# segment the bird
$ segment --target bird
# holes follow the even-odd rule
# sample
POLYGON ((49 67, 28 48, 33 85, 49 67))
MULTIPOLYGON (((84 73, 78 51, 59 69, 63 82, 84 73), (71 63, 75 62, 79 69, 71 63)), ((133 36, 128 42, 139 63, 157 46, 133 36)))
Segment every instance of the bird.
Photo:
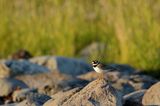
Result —
POLYGON ((104 78, 104 74, 110 71, 119 70, 117 68, 111 65, 106 65, 102 63, 97 60, 93 60, 92 62, 92 66, 95 71, 100 74, 99 78, 102 79, 100 78, 104 78))

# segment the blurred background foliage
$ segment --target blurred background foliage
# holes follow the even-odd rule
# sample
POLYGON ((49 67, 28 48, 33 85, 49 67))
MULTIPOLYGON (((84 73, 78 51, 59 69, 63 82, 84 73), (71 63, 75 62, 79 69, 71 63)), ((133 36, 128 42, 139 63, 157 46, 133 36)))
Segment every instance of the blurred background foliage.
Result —
POLYGON ((28 50, 34 55, 59 55, 71 57, 79 57, 79 52, 84 48, 93 42, 98 42, 103 43, 107 45, 103 53, 103 56, 95 55, 90 57, 89 60, 97 58, 105 62, 112 63, 118 63, 129 64, 139 69, 144 70, 156 70, 160 69, 160 4, 160 0, 0 0, 0 57, 4 58, 18 49, 23 48, 28 50))

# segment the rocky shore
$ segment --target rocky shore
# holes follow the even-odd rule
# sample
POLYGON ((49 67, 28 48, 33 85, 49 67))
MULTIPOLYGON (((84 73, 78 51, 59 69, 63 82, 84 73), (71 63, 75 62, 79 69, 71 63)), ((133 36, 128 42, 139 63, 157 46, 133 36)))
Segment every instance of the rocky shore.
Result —
POLYGON ((82 60, 78 59, 69 58, 52 56, 45 56, 41 57, 33 57, 29 59, 19 59, 1 60, 0 63, 0 106, 132 106, 155 105, 160 105, 160 82, 156 79, 150 76, 142 74, 131 67, 126 65, 120 65, 114 64, 119 70, 112 71, 105 74, 105 79, 99 79, 97 73, 93 71, 91 65, 82 60))

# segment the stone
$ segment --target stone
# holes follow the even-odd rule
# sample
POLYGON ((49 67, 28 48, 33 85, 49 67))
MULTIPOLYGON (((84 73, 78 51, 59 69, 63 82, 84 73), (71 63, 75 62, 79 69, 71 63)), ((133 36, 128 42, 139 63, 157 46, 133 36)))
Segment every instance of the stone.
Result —
POLYGON ((124 102, 123 106, 144 106, 142 104, 142 100, 143 96, 146 91, 147 90, 140 90, 138 91, 137 91, 127 94, 124 96, 123 97, 124 102))
POLYGON ((74 94, 73 91, 68 91, 64 93, 64 94, 57 96, 56 95, 55 99, 53 95, 53 99, 50 100, 45 103, 44 106, 53 106, 51 105, 58 106, 76 106, 84 106, 82 105, 91 106, 122 106, 122 97, 121 93, 114 88, 109 84, 108 83, 105 79, 98 79, 94 81, 93 81, 86 86, 82 89, 77 91, 74 89, 75 90, 74 94), (67 92, 72 92, 70 95, 64 95, 69 93, 67 93, 67 92))
POLYGON ((146 92, 143 97, 142 102, 143 105, 155 105, 153 106, 158 105, 160 105, 160 82, 157 82, 157 83, 151 86, 146 92))
POLYGON ((65 75, 58 72, 50 72, 46 73, 43 73, 31 75, 25 75, 17 76, 16 79, 18 79, 24 82, 31 88, 37 88, 39 89, 44 88, 48 86, 52 86, 52 84, 55 88, 58 87, 57 84, 64 80, 71 80, 72 78, 71 76, 65 75))
POLYGON ((62 90, 67 90, 72 89, 76 87, 84 87, 87 83, 88 85, 89 81, 82 79, 77 78, 63 74, 60 73, 55 71, 55 72, 44 73, 31 75, 25 75, 17 76, 16 78, 23 81, 24 82, 31 88, 38 88, 38 90, 41 94, 42 93, 49 95, 52 95, 62 90))
POLYGON ((92 81, 98 78, 99 76, 100 75, 96 73, 98 72, 92 71, 90 72, 88 72, 88 73, 77 76, 78 78, 87 80, 92 81))
POLYGON ((56 58, 53 56, 42 56, 40 57, 35 57, 30 59, 29 61, 35 64, 36 64, 47 67, 49 70, 54 71, 58 69, 57 64, 56 58))
POLYGON ((6 104, 0 105, 1 106, 17 106, 18 103, 8 103, 10 104, 6 104))
POLYGON ((10 68, 7 67, 6 64, 2 63, 0 63, 0 78, 7 78, 11 76, 11 72, 10 68))
POLYGON ((88 64, 84 61, 80 59, 76 59, 63 57, 46 56, 47 57, 38 57, 30 59, 31 62, 34 63, 48 67, 51 71, 53 71, 57 70, 61 73, 69 75, 75 76, 86 73, 92 70, 91 65, 88 64))
POLYGON ((14 77, 20 75, 29 74, 33 74, 42 73, 49 72, 49 69, 43 66, 38 65, 30 62, 27 60, 9 60, 5 62, 6 66, 10 69, 11 73, 10 71, 11 75, 11 77, 14 77))
POLYGON ((45 106, 50 106, 51 105, 56 106, 57 104, 61 104, 65 101, 70 97, 81 90, 82 88, 77 87, 75 88, 74 88, 68 91, 61 91, 53 95, 52 94, 52 99, 48 100, 44 105, 45 106), (57 102, 54 102, 53 104, 53 100, 55 100, 55 98, 57 102))
POLYGON ((0 97, 7 96, 12 93, 14 92, 12 91, 19 89, 28 88, 28 86, 23 82, 19 80, 8 78, 0 78, 0 97))
MULTIPOLYGON (((121 65, 114 65, 114 66, 119 69, 118 70, 112 71, 105 73, 104 77, 109 80, 110 83, 112 83, 112 86, 117 89, 121 91, 123 95, 126 95, 127 94, 138 90, 147 89, 152 85, 158 81, 158 80, 150 76, 146 75, 140 74, 135 70, 135 71, 131 68, 128 67, 124 65, 125 66, 121 65)), ((85 74, 79 75, 78 78, 79 78, 91 81, 97 79, 99 76, 99 74, 94 71, 90 71, 92 72, 89 72, 85 74)))
POLYGON ((129 80, 130 82, 129 83, 136 89, 134 90, 147 89, 158 81, 158 80, 150 76, 144 75, 134 74, 136 75, 131 75, 129 76, 129 80))
POLYGON ((30 94, 27 98, 27 99, 17 104, 16 106, 41 106, 47 101, 52 98, 48 96, 43 94, 33 93, 34 94, 30 94))
POLYGON ((130 93, 136 90, 135 89, 132 85, 129 84, 127 79, 121 78, 120 79, 114 82, 112 82, 112 86, 121 91, 123 95, 130 93))
POLYGON ((17 90, 13 92, 12 96, 13 102, 19 102, 26 99, 28 95, 30 95, 32 93, 37 93, 37 90, 33 88, 27 88, 25 89, 17 90))

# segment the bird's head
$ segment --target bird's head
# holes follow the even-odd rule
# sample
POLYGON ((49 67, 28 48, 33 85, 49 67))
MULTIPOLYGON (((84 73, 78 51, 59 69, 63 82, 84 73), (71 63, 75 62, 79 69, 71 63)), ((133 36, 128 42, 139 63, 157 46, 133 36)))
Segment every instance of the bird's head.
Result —
POLYGON ((93 61, 92 62, 92 66, 95 67, 100 64, 100 62, 96 60, 95 60, 93 61))

